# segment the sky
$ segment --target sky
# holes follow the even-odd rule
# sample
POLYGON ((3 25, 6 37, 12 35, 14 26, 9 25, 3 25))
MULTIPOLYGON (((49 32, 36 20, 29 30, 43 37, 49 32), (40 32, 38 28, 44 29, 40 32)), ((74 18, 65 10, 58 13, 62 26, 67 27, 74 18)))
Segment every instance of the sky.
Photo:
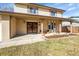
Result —
MULTIPOLYGON (((79 16, 79 3, 37 3, 39 4, 51 7, 53 7, 65 10, 64 14, 62 15, 65 17, 75 16, 79 16)), ((0 3, 0 9, 4 10, 8 10, 6 9, 13 11, 14 5, 13 3, 0 3)))
POLYGON ((53 7, 65 10, 64 14, 62 15, 65 17, 75 16, 79 16, 79 3, 39 3, 42 5, 53 7))
POLYGON ((0 3, 0 10, 5 11, 9 11, 13 12, 14 10, 14 4, 12 3, 0 3))

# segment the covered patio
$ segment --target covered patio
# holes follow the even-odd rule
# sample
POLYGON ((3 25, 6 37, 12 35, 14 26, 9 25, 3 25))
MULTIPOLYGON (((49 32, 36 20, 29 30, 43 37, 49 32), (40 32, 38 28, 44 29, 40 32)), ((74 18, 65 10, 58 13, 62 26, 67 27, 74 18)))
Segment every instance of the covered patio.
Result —
MULTIPOLYGON (((30 14, 19 13, 7 12, 2 12, 1 15, 7 17, 9 17, 9 19, 8 19, 10 27, 9 26, 10 30, 9 32, 11 33, 9 34, 11 38, 12 37, 16 35, 23 34, 21 35, 25 34, 29 34, 27 32, 27 23, 29 22, 33 23, 34 22, 38 23, 36 24, 37 26, 37 33, 42 33, 42 34, 47 31, 50 30, 55 27, 55 30, 51 31, 54 32, 60 32, 61 30, 60 26, 62 19, 63 18, 57 17, 45 16, 37 15, 32 14, 34 15, 30 14), (50 24, 53 24, 53 27, 48 28, 49 23, 50 24), (54 27, 54 25, 55 25, 55 26, 54 27)), ((3 19, 2 18, 2 20, 3 20, 3 19)), ((29 28, 29 30, 30 30, 30 29, 29 28)))
MULTIPOLYGON (((29 34, 37 34, 35 33, 40 34, 50 34, 50 33, 54 34, 55 33, 60 35, 61 32, 62 34, 62 22, 65 21, 69 21, 71 25, 70 26, 71 30, 70 33, 72 33, 72 22, 78 22, 71 19, 58 17, 45 16, 39 15, 34 14, 36 15, 32 14, 30 14, 18 13, 14 12, 16 13, 12 12, 3 12, 1 11, 0 15, 2 16, 1 21, 4 21, 6 23, 2 23, 5 24, 5 25, 1 25, 4 26, 5 27, 6 24, 7 27, 9 28, 7 28, 3 31, 7 34, 3 34, 3 37, 2 37, 4 40, 12 38, 18 36, 29 34), (5 20, 7 19, 7 24, 6 21, 5 20)), ((3 27, 1 28, 4 29, 3 27)))

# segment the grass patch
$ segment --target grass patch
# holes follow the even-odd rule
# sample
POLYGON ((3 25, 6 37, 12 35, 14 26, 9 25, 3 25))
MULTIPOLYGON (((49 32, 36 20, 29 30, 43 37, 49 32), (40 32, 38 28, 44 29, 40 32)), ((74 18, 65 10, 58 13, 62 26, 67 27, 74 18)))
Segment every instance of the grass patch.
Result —
POLYGON ((17 46, 8 47, 0 49, 0 55, 5 56, 54 56, 52 55, 59 56, 78 56, 79 54, 79 37, 77 36, 73 37, 69 37, 63 38, 49 38, 49 40, 44 41, 31 44, 29 44, 17 46))

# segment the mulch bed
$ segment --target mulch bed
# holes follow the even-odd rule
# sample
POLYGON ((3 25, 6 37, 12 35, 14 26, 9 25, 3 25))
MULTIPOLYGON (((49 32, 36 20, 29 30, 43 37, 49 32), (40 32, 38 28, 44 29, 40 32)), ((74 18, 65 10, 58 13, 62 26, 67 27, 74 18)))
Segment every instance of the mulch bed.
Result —
POLYGON ((62 35, 57 35, 45 36, 47 38, 57 38, 64 37, 73 36, 77 36, 77 34, 64 34, 62 35))

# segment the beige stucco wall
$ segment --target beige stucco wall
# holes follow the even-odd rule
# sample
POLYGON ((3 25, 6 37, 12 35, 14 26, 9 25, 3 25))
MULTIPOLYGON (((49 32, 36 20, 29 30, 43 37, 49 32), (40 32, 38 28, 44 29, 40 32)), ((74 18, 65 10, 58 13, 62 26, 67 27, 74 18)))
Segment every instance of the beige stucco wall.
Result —
POLYGON ((61 23, 62 22, 58 19, 45 19, 41 21, 43 24, 43 31, 47 31, 48 29, 48 25, 51 21, 53 24, 53 21, 56 25, 56 32, 59 32, 59 28, 60 30, 59 26, 61 23))
POLYGON ((0 15, 0 21, 2 19, 2 15, 0 15))
POLYGON ((48 29, 48 24, 50 20, 44 19, 46 20, 41 21, 43 24, 43 31, 47 31, 48 29))
POLYGON ((62 17, 63 16, 61 12, 57 12, 56 15, 58 17, 62 17))
POLYGON ((38 8, 38 14, 40 15, 51 16, 51 14, 49 10, 42 8, 38 8))
MULTIPOLYGON (((25 13, 29 13, 28 5, 26 4, 15 4, 14 8, 14 12, 25 13)), ((38 15, 51 16, 51 11, 49 9, 43 8, 38 7, 40 8, 35 7, 38 9, 38 15)), ((56 15, 54 16, 61 17, 62 17, 62 13, 60 12, 56 12, 56 15)), ((30 6, 30 5, 29 4, 29 6, 30 6)), ((31 7, 32 7, 32 6, 31 5, 31 7)))
POLYGON ((56 29, 58 30, 55 31, 60 32, 60 29, 61 28, 61 31, 62 31, 62 27, 61 27, 60 26, 61 25, 62 26, 62 24, 61 23, 63 22, 59 20, 57 20, 55 21, 56 25, 56 29))
POLYGON ((60 27, 59 29, 59 27, 61 23, 62 22, 58 19, 44 19, 46 20, 42 21, 44 25, 43 28, 44 31, 48 30, 48 25, 51 21, 53 24, 53 21, 56 25, 56 30, 54 31, 59 32, 60 27))
MULTIPOLYGON (((10 19, 10 16, 5 16, 5 14, 2 18, 2 23, 3 23, 2 27, 3 31, 2 29, 3 34, 2 32, 2 37, 3 39, 8 38, 9 40, 10 36, 13 37, 17 34, 20 35, 27 34, 27 22, 37 22, 38 24, 38 32, 39 34, 41 29, 42 27, 44 32, 45 31, 49 30, 48 29, 48 25, 51 20, 51 19, 46 19, 34 18, 36 17, 31 18, 27 17, 29 18, 25 18, 13 17, 13 15, 10 19), (40 26, 42 25, 40 24, 43 23, 43 27, 40 26), (5 29, 6 29, 6 30, 5 31, 5 29)), ((55 23, 56 23, 57 31, 59 31, 59 24, 61 23, 60 20, 56 20, 55 23)), ((52 19, 52 20, 53 20, 54 19, 52 19)))
POLYGON ((0 41, 2 41, 2 22, 1 21, 2 17, 1 16, 3 15, 0 15, 0 41))
MULTIPOLYGON (((17 34, 27 34, 27 22, 37 22, 38 23, 40 21, 34 18, 28 19, 30 18, 21 19, 17 18, 16 26, 17 28, 17 32, 16 30, 17 34)), ((40 31, 39 29, 38 32, 40 31)))
POLYGON ((15 4, 14 8, 14 12, 25 13, 27 13, 28 10, 26 5, 20 4, 15 4))
POLYGON ((21 34, 26 34, 26 23, 22 20, 24 19, 18 19, 20 18, 16 19, 16 34, 23 35, 21 34))
POLYGON ((10 31, 11 35, 10 33, 11 37, 14 37, 16 34, 16 18, 15 17, 11 17, 10 22, 10 31))
POLYGON ((2 40, 5 41, 10 39, 10 19, 9 15, 2 15, 2 20, 1 18, 0 22, 2 25, 1 24, 2 28, 1 26, 2 32, 2 40))
MULTIPOLYGON (((28 12, 29 8, 28 10, 27 5, 21 4, 15 4, 14 8, 14 12, 26 13, 30 13, 28 12)), ((50 14, 49 10, 41 8, 38 8, 38 13, 39 15, 43 15, 50 16, 50 14)))
MULTIPOLYGON (((43 31, 47 31, 48 29, 48 25, 51 20, 52 19, 43 19, 43 20, 35 18, 23 18, 25 19, 21 18, 16 18, 16 33, 20 35, 25 34, 27 34, 27 22, 37 22, 38 24, 38 33, 40 33, 41 28, 43 29, 43 31), (41 26, 41 23, 43 23, 43 27, 42 27, 41 26)), ((56 24, 56 28, 57 30, 55 31, 59 32, 59 28, 60 20, 56 20, 55 22, 56 24)), ((53 22, 53 21, 52 20, 52 22, 53 22)))

